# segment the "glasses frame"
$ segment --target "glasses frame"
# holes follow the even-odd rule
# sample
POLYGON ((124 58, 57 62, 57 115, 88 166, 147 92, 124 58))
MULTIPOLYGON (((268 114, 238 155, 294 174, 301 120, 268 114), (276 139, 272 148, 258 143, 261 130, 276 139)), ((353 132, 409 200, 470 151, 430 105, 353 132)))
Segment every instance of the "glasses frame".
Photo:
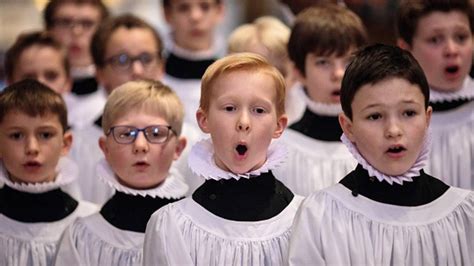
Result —
POLYGON ((80 19, 60 18, 55 18, 53 21, 53 27, 56 27, 57 29, 64 30, 69 30, 75 28, 76 26, 80 26, 82 30, 87 31, 89 31, 93 29, 100 23, 98 22, 93 20, 87 19, 80 19))
POLYGON ((114 140, 119 144, 131 144, 135 142, 140 132, 143 132, 143 134, 145 138, 149 143, 154 144, 161 144, 165 143, 170 139, 170 135, 173 134, 177 136, 177 134, 171 126, 167 125, 151 125, 143 128, 139 128, 132 126, 122 125, 118 125, 120 126, 112 126, 105 135, 108 136, 112 134, 114 140), (146 130, 153 127, 164 128, 168 129, 168 133, 165 138, 164 141, 158 142, 151 141, 146 133, 146 130), (136 133, 131 141, 124 142, 123 140, 119 140, 116 136, 115 132, 114 134, 116 128, 129 128, 130 130, 129 132, 135 131, 136 133))
POLYGON ((115 71, 126 71, 130 70, 135 61, 141 62, 140 63, 145 70, 149 70, 153 65, 153 60, 155 61, 155 65, 159 65, 158 64, 160 57, 160 53, 158 52, 151 53, 145 52, 135 56, 130 56, 130 55, 126 53, 122 53, 108 57, 104 61, 106 65, 110 65, 115 71), (129 59, 129 63, 128 64, 123 66, 118 64, 113 63, 121 56, 125 56, 129 59), (142 58, 146 55, 152 56, 151 57, 152 61, 149 62, 151 63, 144 63, 142 58))

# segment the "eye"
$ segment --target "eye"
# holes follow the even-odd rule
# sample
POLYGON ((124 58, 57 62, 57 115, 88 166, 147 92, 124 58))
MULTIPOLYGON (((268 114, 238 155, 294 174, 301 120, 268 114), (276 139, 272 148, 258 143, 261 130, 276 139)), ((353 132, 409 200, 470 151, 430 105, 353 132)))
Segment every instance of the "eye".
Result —
POLYGON ((330 62, 329 61, 328 59, 324 58, 319 58, 315 60, 315 65, 318 66, 328 66, 330 62))
POLYGON ((236 110, 236 107, 234 106, 227 105, 229 106, 225 106, 224 109, 226 112, 231 112, 236 110))
POLYGON ((55 71, 47 71, 45 74, 45 79, 52 82, 53 81, 55 81, 58 77, 59 75, 60 74, 55 71))
POLYGON ((143 65, 147 65, 151 63, 152 62, 154 58, 152 54, 148 53, 144 53, 140 55, 139 56, 139 60, 142 64, 143 65))
POLYGON ((266 113, 266 110, 264 108, 260 107, 257 107, 253 109, 253 113, 254 112, 258 114, 262 114, 266 113))
POLYGON ((442 37, 440 36, 433 36, 429 38, 428 37, 428 42, 432 44, 440 44, 442 41, 442 37))
POLYGON ((413 110, 406 110, 403 114, 403 115, 408 117, 412 117, 418 114, 417 113, 417 112, 413 110))
POLYGON ((468 34, 464 34, 465 33, 461 34, 456 34, 455 37, 454 36, 456 42, 459 43, 463 43, 471 36, 468 34))
POLYGON ((200 7, 202 11, 206 12, 210 10, 212 5, 210 4, 212 3, 206 2, 202 2, 204 3, 200 3, 200 7))
POLYGON ((8 138, 14 140, 19 140, 24 138, 24 134, 20 132, 13 132, 9 134, 8 133, 8 138))
POLYGON ((40 139, 46 140, 50 139, 55 135, 54 132, 46 131, 42 132, 38 132, 40 133, 38 135, 40 139))
POLYGON ((371 114, 367 116, 367 119, 370 120, 374 121, 380 119, 381 119, 382 115, 378 113, 373 113, 375 114, 371 114))
POLYGON ((178 4, 177 8, 176 6, 177 11, 182 13, 186 12, 190 10, 190 5, 186 3, 180 3, 182 4, 178 4))

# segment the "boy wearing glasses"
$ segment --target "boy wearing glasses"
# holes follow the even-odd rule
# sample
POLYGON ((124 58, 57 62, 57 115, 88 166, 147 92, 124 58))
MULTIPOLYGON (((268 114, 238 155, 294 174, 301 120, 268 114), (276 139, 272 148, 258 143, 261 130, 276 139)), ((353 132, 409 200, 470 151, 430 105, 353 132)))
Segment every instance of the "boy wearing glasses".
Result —
MULTIPOLYGON (((154 28, 143 20, 133 15, 127 14, 110 18, 100 25, 93 37, 91 50, 95 65, 97 79, 104 89, 110 95, 115 88, 129 81, 140 79, 160 80, 163 74, 162 43, 160 37, 154 28)), ((102 153, 99 149, 97 142, 102 133, 102 115, 95 122, 93 126, 76 134, 75 144, 72 150, 73 157, 78 161, 82 172, 80 185, 83 197, 88 200, 102 205, 110 197, 112 190, 96 181, 95 165, 102 157, 102 153)), ((199 131, 189 125, 184 125, 183 134, 191 141, 200 135, 199 131)), ((191 176, 184 159, 176 164, 186 178, 191 176)), ((200 180, 190 178, 188 183, 193 187, 198 187, 200 180), (197 180, 194 184, 190 182, 197 180)))
POLYGON ((60 245, 56 261, 56 265, 142 265, 142 249, 146 225, 152 213, 161 207, 184 197, 189 187, 170 169, 173 160, 178 159, 186 144, 186 139, 181 136, 183 116, 183 106, 176 94, 168 87, 159 82, 146 80, 127 82, 113 91, 108 98, 103 115, 103 135, 98 142, 105 157, 97 166, 99 178, 115 191, 114 196, 107 201, 99 213, 78 220, 66 230, 60 245))
POLYGON ((81 110, 70 113, 71 121, 75 129, 90 126, 93 122, 101 113, 106 100, 106 96, 103 90, 99 89, 95 76, 95 67, 93 63, 90 51, 91 38, 97 27, 108 15, 108 11, 105 5, 99 0, 52 0, 48 2, 43 14, 44 23, 47 31, 65 47, 71 67, 71 74, 73 81, 70 100, 67 106, 74 106, 74 110, 81 110))

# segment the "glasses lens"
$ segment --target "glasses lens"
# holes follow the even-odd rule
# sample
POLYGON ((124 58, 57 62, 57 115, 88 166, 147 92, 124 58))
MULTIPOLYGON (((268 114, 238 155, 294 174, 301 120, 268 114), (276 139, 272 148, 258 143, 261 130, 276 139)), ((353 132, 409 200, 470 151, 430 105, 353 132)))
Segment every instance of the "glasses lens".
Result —
POLYGON ((162 143, 166 142, 167 139, 169 134, 169 128, 165 126, 150 126, 146 128, 145 127, 144 131, 147 138, 149 142, 154 143, 162 143))
POLYGON ((118 143, 126 144, 128 143, 132 143, 135 139, 138 133, 137 129, 133 127, 123 126, 118 126, 113 128, 112 127, 112 132, 115 139, 118 143))

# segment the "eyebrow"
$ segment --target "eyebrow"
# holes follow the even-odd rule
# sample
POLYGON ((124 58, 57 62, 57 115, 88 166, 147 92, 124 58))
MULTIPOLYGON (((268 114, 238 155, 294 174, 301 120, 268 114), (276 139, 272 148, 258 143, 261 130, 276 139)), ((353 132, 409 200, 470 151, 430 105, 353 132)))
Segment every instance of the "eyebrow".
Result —
MULTIPOLYGON (((404 100, 400 102, 403 104, 413 104, 420 105, 420 103, 414 100, 404 100)), ((377 103, 373 104, 370 104, 362 109, 363 110, 364 110, 380 106, 384 105, 383 104, 377 103)))

